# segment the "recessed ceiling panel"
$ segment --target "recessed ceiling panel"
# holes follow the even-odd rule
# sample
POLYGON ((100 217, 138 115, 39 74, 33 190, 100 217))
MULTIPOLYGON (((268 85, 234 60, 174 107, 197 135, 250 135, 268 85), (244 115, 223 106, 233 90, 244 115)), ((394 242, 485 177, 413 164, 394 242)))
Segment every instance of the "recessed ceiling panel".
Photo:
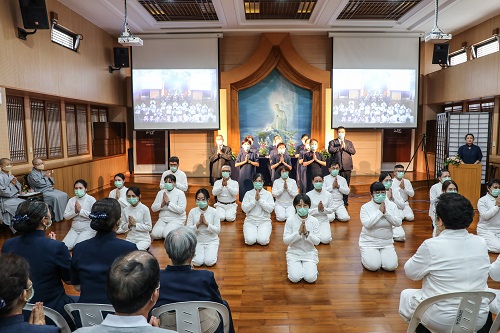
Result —
POLYGON ((309 20, 317 2, 317 0, 243 0, 245 9, 245 18, 248 20, 309 20))
POLYGON ((174 21, 217 21, 218 19, 216 11, 212 2, 212 0, 141 0, 137 1, 159 22, 174 21))
POLYGON ((422 1, 423 0, 349 0, 349 1, 340 14, 337 19, 342 20, 398 20, 422 1))

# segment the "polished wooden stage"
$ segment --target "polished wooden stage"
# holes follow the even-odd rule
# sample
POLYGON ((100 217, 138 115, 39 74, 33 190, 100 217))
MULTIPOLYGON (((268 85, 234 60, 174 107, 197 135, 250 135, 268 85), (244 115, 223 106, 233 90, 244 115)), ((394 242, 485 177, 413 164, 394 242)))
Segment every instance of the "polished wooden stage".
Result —
MULTIPOLYGON (((246 246, 243 241, 242 230, 244 215, 239 208, 236 222, 224 222, 222 226, 218 263, 209 269, 215 273, 222 295, 231 306, 236 331, 240 333, 263 332, 267 333, 394 332, 406 332, 407 326, 398 314, 399 294, 404 288, 420 288, 421 282, 415 282, 406 278, 403 267, 407 259, 412 256, 422 241, 431 236, 431 223, 427 213, 428 207, 428 188, 424 185, 416 189, 416 194, 411 204, 415 212, 415 222, 403 222, 408 241, 395 244, 399 260, 399 266, 395 272, 369 272, 361 266, 358 240, 361 228, 359 214, 360 206, 370 199, 365 186, 377 177, 363 179, 358 178, 352 184, 357 189, 350 199, 348 209, 351 219, 348 223, 331 222, 333 240, 331 244, 318 246, 320 262, 318 281, 313 284, 302 283, 294 284, 288 281, 285 257, 286 247, 282 239, 284 222, 273 222, 273 231, 269 246, 246 246)), ((136 183, 141 189, 143 203, 150 207, 158 190, 159 176, 136 176, 132 179, 127 179, 126 186, 136 183)), ((205 179, 189 179, 188 210, 195 206, 194 195, 195 191, 209 182, 205 179)), ((162 267, 170 263, 161 241, 154 241, 150 250, 158 259, 162 267)), ((62 222, 54 225, 51 230, 57 232, 57 239, 62 240, 70 226, 70 222, 62 222)), ((0 233, 0 244, 12 234, 4 226, 0 233)), ((108 195, 109 189, 92 194, 98 199, 108 195)), ((477 213, 470 231, 476 233, 477 213)), ((500 288, 500 284, 490 280, 490 288, 500 288)), ((70 294, 79 294, 70 286, 66 288, 70 294)), ((152 213, 153 221, 157 220, 157 213, 152 213)), ((496 255, 489 255, 492 261, 496 259, 496 255)))

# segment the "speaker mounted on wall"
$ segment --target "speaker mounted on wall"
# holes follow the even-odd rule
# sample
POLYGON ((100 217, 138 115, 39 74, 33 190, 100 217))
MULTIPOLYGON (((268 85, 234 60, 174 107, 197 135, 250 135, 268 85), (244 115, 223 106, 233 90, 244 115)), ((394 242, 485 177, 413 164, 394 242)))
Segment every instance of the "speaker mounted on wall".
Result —
POLYGON ((20 39, 26 40, 27 36, 35 33, 39 29, 50 29, 45 0, 19 0, 20 9, 24 28, 18 28, 18 35, 20 39), (32 32, 27 32, 23 29, 31 29, 36 29, 32 32))
POLYGON ((434 44, 433 56, 432 60, 432 64, 438 64, 443 66, 448 64, 449 49, 450 45, 445 43, 441 44, 434 44))
POLYGON ((115 47, 113 48, 114 60, 114 66, 109 66, 109 72, 111 73, 116 70, 120 70, 122 68, 128 68, 130 67, 129 56, 129 48, 127 47, 115 47))

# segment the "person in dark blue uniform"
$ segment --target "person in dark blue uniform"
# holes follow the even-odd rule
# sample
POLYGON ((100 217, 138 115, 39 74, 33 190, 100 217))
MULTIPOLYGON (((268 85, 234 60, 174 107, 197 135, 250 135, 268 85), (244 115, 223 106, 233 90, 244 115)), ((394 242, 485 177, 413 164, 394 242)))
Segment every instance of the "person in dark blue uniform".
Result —
POLYGON ((277 154, 275 154, 271 157, 270 158, 271 176, 271 180, 273 183, 276 179, 280 178, 280 173, 276 172, 277 169, 281 166, 286 166, 290 171, 292 168, 291 158, 286 148, 286 144, 281 142, 277 146, 277 154))
POLYGON ((31 300, 34 294, 33 282, 29 278, 29 263, 23 258, 14 254, 5 254, 0 256, 0 332, 5 333, 22 333, 26 332, 33 333, 59 333, 60 329, 55 326, 46 326, 42 302, 37 302, 34 307, 30 317, 29 322, 25 322, 22 312, 27 302, 31 300))
POLYGON ((310 150, 310 140, 311 139, 307 138, 304 141, 304 146, 303 148, 299 148, 298 152, 297 171, 297 183, 300 193, 306 193, 307 191, 307 168, 303 164, 305 154, 307 154, 310 150))
POLYGON ((26 259, 30 266, 30 276, 33 282, 33 286, 37 291, 33 299, 34 302, 43 302, 44 305, 55 310, 65 317, 69 324, 73 322, 64 309, 64 305, 70 303, 74 303, 74 300, 66 294, 62 281, 70 285, 70 267, 71 259, 69 251, 65 244, 62 242, 55 240, 55 234, 51 232, 48 239, 45 235, 45 231, 52 223, 52 217, 49 209, 46 203, 34 201, 33 202, 25 201, 17 208, 16 214, 13 220, 13 227, 23 235, 9 239, 4 244, 2 248, 2 253, 13 253, 26 259))
POLYGON ((253 188, 252 176, 256 173, 256 168, 259 164, 258 154, 250 150, 251 144, 247 138, 242 141, 242 149, 239 153, 237 157, 235 163, 235 167, 240 167, 238 180, 239 186, 239 201, 242 203, 245 193, 253 188))
POLYGON ((310 139, 310 151, 304 155, 303 162, 303 166, 307 168, 306 173, 306 177, 307 181, 306 184, 306 188, 307 192, 313 190, 313 180, 314 176, 318 175, 322 175, 322 166, 326 166, 326 162, 324 161, 324 157, 322 153, 318 152, 318 141, 315 139, 310 139))
POLYGON ((460 147, 457 153, 464 164, 480 164, 483 157, 482 152, 479 146, 473 144, 475 138, 473 134, 470 133, 465 136, 466 144, 460 147))
POLYGON ((105 198, 97 201, 92 207, 92 211, 89 216, 91 219, 91 228, 97 231, 96 236, 92 238, 77 244, 74 249, 71 264, 71 281, 77 290, 81 291, 79 303, 88 303, 111 304, 106 293, 107 274, 109 268, 117 257, 138 249, 135 244, 116 237, 116 231, 120 224, 121 210, 120 204, 114 199, 110 198, 105 198))

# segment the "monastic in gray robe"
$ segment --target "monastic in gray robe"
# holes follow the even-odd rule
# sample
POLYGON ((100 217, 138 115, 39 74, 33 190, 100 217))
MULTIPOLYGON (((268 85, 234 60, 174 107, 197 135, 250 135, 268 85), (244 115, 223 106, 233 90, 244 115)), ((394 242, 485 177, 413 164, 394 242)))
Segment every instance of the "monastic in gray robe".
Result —
POLYGON ((11 218, 15 215, 18 205, 25 200, 18 198, 18 194, 21 192, 22 188, 19 182, 15 185, 10 182, 15 177, 0 170, 0 209, 3 221, 5 225, 11 226, 11 218))
POLYGON ((64 218, 63 216, 65 208, 69 199, 68 195, 64 192, 54 189, 54 180, 52 177, 48 177, 44 176, 44 172, 33 168, 31 172, 27 176, 28 184, 32 187, 35 192, 39 192, 43 193, 43 199, 48 205, 52 207, 54 214, 53 220, 56 222, 62 221, 64 218))

